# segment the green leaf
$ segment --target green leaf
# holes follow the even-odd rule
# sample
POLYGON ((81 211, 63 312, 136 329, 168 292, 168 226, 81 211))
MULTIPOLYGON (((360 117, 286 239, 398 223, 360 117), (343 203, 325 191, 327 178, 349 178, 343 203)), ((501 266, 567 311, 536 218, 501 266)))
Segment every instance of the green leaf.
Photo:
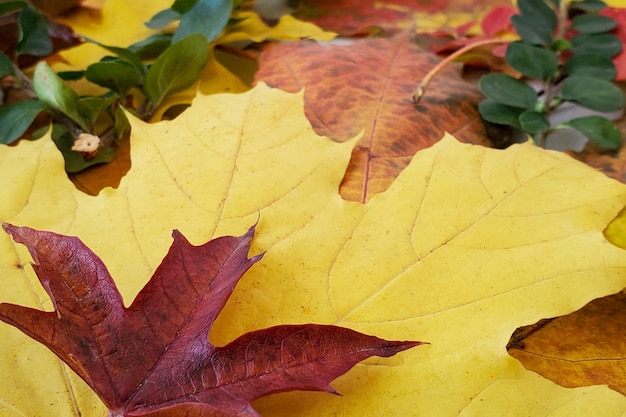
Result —
POLYGON ((523 130, 533 135, 550 128, 550 124, 546 116, 542 113, 535 111, 526 111, 519 116, 519 121, 523 130))
POLYGON ((199 0, 176 0, 173 4, 171 8, 175 11, 182 15, 188 12, 196 5, 199 0))
POLYGON ((565 73, 569 75, 576 75, 585 76, 602 79, 609 81, 614 79, 616 76, 616 70, 612 60, 608 57, 603 55, 589 54, 583 54, 581 55, 572 55, 565 63, 563 68, 565 73))
POLYGON ((584 107, 594 110, 604 112, 616 111, 621 110, 624 106, 624 96, 621 90, 611 82, 601 79, 584 76, 570 76, 565 79, 562 85, 562 90, 561 95, 563 99, 575 102, 584 107))
POLYGON ((146 70, 145 66, 139 57, 132 51, 128 49, 102 44, 92 39, 86 37, 82 37, 88 42, 96 44, 101 47, 113 53, 122 60, 126 61, 134 66, 141 74, 145 74, 146 70))
POLYGON ((482 118, 492 123, 514 126, 520 128, 519 116, 525 111, 521 108, 504 105, 489 99, 486 99, 479 103, 478 108, 482 118))
POLYGON ((91 166, 112 161, 117 153, 116 149, 109 147, 102 148, 94 158, 88 161, 84 159, 81 153, 70 150, 74 143, 74 138, 65 126, 55 124, 53 127, 51 136, 58 149, 62 153, 65 160, 65 170, 69 173, 79 172, 91 166))
POLYGON ((37 98, 52 108, 65 114, 80 126, 83 130, 88 131, 90 127, 77 111, 77 106, 79 98, 76 92, 67 86, 63 85, 62 81, 47 64, 45 61, 41 61, 36 66, 33 79, 33 85, 37 98))
POLYGON ((542 0, 519 0, 517 4, 521 14, 512 16, 511 21, 517 32, 524 41, 531 44, 537 44, 548 45, 552 44, 552 36, 557 26, 557 17, 554 11, 542 0))
POLYGON ((122 97, 126 96, 129 90, 139 84, 142 78, 142 74, 129 62, 122 60, 116 60, 112 61, 95 63, 88 66, 86 72, 86 78, 91 82, 110 89, 116 92, 122 97))
POLYGON ((607 6, 605 2, 598 0, 583 0, 581 1, 574 1, 570 2, 569 7, 570 9, 574 9, 583 11, 589 13, 595 13, 600 11, 607 6))
POLYGON ((16 75, 15 68, 13 63, 9 57, 4 53, 0 51, 0 77, 3 77, 7 75, 16 75))
POLYGON ((11 12, 22 8, 28 6, 28 2, 24 1, 6 1, 4 2, 0 2, 0 16, 7 14, 11 12))
POLYGON ((513 25, 515 30, 520 36, 524 42, 536 45, 550 45, 553 41, 552 37, 553 31, 550 27, 539 24, 537 20, 533 16, 523 15, 513 15, 510 20, 513 25))
POLYGON ((0 107, 0 143, 5 144, 9 144, 20 138, 30 125, 38 114, 46 108, 45 104, 37 100, 30 100, 13 103, 13 104, 0 107))
POLYGON ((183 14, 179 26, 174 35, 172 42, 174 43, 192 34, 198 33, 203 35, 208 42, 213 41, 222 31, 228 23, 232 10, 232 0, 200 0, 188 11, 183 14))
POLYGON ((77 104, 77 110, 86 121, 89 126, 93 126, 96 122, 101 112, 113 103, 118 98, 114 96, 93 97, 89 96, 87 97, 81 97, 77 104))
POLYGON ((155 34, 143 40, 130 45, 127 49, 136 54, 140 59, 145 60, 155 59, 165 51, 171 44, 173 34, 155 34))
POLYGON ((53 51, 53 47, 52 42, 48 33, 48 25, 46 20, 37 10, 32 7, 24 7, 20 13, 18 19, 20 30, 20 38, 16 46, 16 53, 20 55, 25 54, 39 56, 45 56, 50 55, 53 51))
POLYGON ((580 34, 571 38, 572 48, 572 52, 575 54, 598 54, 613 57, 621 51, 622 47, 621 41, 616 36, 609 34, 580 34))
POLYGON ((617 27, 617 22, 613 19, 606 16, 587 14, 583 14, 575 17, 572 21, 571 28, 583 33, 590 34, 596 34, 611 31, 617 27))
POLYGON ((593 143, 601 147, 611 149, 619 149, 621 145, 621 133, 612 122, 605 118, 598 116, 589 116, 571 120, 563 124, 577 130, 590 140, 593 143))
POLYGON ((510 43, 507 49, 505 58, 508 64, 516 70, 527 77, 545 80, 555 75, 558 68, 558 58, 555 53, 547 49, 540 47, 531 45, 520 41, 510 43))
POLYGON ((148 22, 145 22, 145 26, 151 29, 156 30, 161 29, 165 27, 171 23, 181 18, 180 14, 172 9, 173 8, 169 8, 159 12, 152 17, 148 22))
POLYGON ((114 126, 114 130, 116 138, 121 138, 126 132, 130 131, 131 127, 125 112, 122 108, 118 106, 115 111, 114 119, 115 117, 114 126))
POLYGON ((198 34, 194 34, 189 36, 178 42, 171 45, 154 63, 147 72, 144 79, 144 92, 146 96, 151 103, 153 108, 156 108, 166 96, 172 93, 186 88, 192 85, 206 62, 208 55, 208 45, 204 37, 198 34))
POLYGON ((78 70, 76 71, 62 71, 57 73, 57 74, 62 80, 67 81, 76 81, 82 79, 85 75, 85 71, 83 70, 78 70))
POLYGON ((502 74, 490 74, 482 77, 479 81, 479 88, 486 97, 498 103, 506 105, 530 110, 534 108, 537 101, 537 94, 532 88, 525 83, 508 75, 502 74))

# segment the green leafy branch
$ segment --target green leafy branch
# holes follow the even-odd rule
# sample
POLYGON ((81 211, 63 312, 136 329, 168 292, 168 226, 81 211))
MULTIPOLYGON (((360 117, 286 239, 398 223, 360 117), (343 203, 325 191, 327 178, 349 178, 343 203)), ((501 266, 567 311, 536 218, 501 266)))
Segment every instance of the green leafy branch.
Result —
MULTIPOLYGON (((614 112, 624 109, 624 94, 613 82, 617 71, 611 59, 621 51, 621 41, 611 33, 617 26, 617 22, 610 18, 597 14, 606 6, 602 1, 588 0, 567 2, 555 0, 519 0, 517 4, 520 13, 512 16, 511 22, 521 39, 508 44, 505 57, 507 64, 520 74, 522 78, 500 73, 484 75, 479 82, 479 88, 487 98, 479 104, 480 115, 488 122, 515 127, 531 135, 537 144, 544 146, 549 135, 559 129, 572 128, 583 134, 589 141, 603 148, 618 149, 621 144, 621 134, 611 121, 601 114, 574 118, 557 124, 551 123, 550 116, 564 103, 570 103, 598 112, 614 112), (531 82, 537 82, 538 88, 531 87, 531 82)), ((440 67, 470 50, 487 44, 508 42, 501 39, 481 39, 460 49, 441 63, 440 67)), ((414 101, 418 101, 431 78, 439 70, 435 68, 426 77, 414 95, 414 101)))
MULTIPOLYGON (((76 172, 94 164, 113 160, 119 139, 130 129, 124 109, 130 111, 143 120, 148 120, 167 96, 191 86, 197 79, 208 58, 209 45, 228 24, 233 8, 237 8, 242 1, 220 0, 176 0, 171 7, 155 15, 146 25, 154 29, 161 29, 176 21, 180 21, 174 33, 159 33, 126 48, 104 45, 94 40, 83 38, 88 42, 97 44, 111 53, 82 71, 55 73, 44 60, 36 65, 31 81, 18 66, 17 59, 21 53, 44 57, 53 52, 45 17, 25 1, 11 1, 0 4, 0 15, 18 10, 21 38, 16 47, 16 55, 13 59, 0 52, 0 77, 9 77, 31 98, 0 107, 0 143, 9 144, 21 138, 39 114, 46 113, 52 117, 52 138, 65 157, 67 172, 76 172), (81 96, 64 82, 84 79, 108 90, 99 96, 81 96), (135 108, 132 103, 142 103, 135 108)), ((32 137, 37 137, 43 132, 35 132, 32 137)))

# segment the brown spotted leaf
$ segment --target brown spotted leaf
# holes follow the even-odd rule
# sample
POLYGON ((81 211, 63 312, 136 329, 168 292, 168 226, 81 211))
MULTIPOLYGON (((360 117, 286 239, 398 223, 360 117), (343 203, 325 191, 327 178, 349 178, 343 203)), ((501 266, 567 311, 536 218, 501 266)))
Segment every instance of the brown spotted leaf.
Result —
POLYGON ((454 65, 447 66, 432 82, 427 93, 417 106, 412 103, 411 96, 419 81, 439 61, 438 57, 421 49, 405 34, 389 39, 368 39, 358 40, 349 45, 323 45, 313 42, 305 42, 271 45, 260 55, 260 66, 255 79, 289 92, 295 92, 304 89, 305 113, 317 133, 339 141, 345 141, 363 132, 363 136, 354 151, 341 191, 344 198, 365 202, 373 195, 386 189, 418 150, 429 146, 438 141, 446 131, 452 133, 462 142, 487 144, 476 106, 482 97, 475 86, 463 80, 454 65))
POLYGON ((139 416, 167 410, 168 417, 183 416, 192 411, 194 416, 261 416, 249 405, 252 400, 272 393, 293 390, 313 390, 336 393, 328 384, 362 360, 374 355, 386 357, 420 344, 416 342, 392 342, 332 325, 286 325, 248 332, 224 346, 215 346, 208 341, 209 331, 241 277, 262 255, 247 258, 255 228, 240 237, 221 237, 199 246, 192 245, 176 230, 173 235, 174 241, 168 253, 150 280, 128 308, 124 307, 122 297, 102 261, 77 238, 5 224, 5 228, 17 242, 25 244, 34 260, 33 266, 42 285, 52 300, 54 313, 5 303, 0 304, 0 319, 18 328, 31 337, 44 344, 69 366, 94 390, 109 409, 109 416, 139 416))

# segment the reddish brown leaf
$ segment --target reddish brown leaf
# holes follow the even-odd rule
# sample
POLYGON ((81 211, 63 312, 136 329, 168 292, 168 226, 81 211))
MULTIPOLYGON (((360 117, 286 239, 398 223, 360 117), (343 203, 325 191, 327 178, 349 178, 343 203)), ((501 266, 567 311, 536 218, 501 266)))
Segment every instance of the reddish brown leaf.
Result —
POLYGON ((250 401, 272 393, 291 390, 316 390, 334 393, 329 383, 360 361, 373 355, 387 357, 421 343, 388 341, 343 328, 325 325, 287 325, 249 332, 222 347, 212 345, 208 339, 209 330, 241 277, 261 256, 247 257, 254 231, 254 227, 241 237, 222 237, 194 247, 176 230, 171 248, 151 279, 128 308, 124 307, 122 298, 102 261, 77 238, 5 224, 5 229, 19 242, 27 246, 34 260, 33 268, 52 300, 55 312, 46 312, 6 303, 0 304, 0 319, 18 328, 50 349, 92 387, 109 409, 111 416, 139 416, 169 410, 168 416, 181 416, 193 410, 194 416, 260 416, 250 405, 250 401))
POLYGON ((322 45, 312 42, 303 42, 272 45, 262 52, 256 79, 289 92, 295 92, 304 89, 305 113, 317 133, 339 141, 348 140, 363 131, 363 135, 354 152, 341 191, 344 198, 363 201, 387 188, 417 150, 431 145, 439 140, 447 130, 461 141, 488 145, 476 106, 482 97, 475 85, 464 81, 455 66, 447 66, 432 82, 427 93, 416 107, 410 97, 420 81, 440 59, 434 55, 423 51, 404 34, 391 39, 363 39, 346 46, 334 45, 322 45))

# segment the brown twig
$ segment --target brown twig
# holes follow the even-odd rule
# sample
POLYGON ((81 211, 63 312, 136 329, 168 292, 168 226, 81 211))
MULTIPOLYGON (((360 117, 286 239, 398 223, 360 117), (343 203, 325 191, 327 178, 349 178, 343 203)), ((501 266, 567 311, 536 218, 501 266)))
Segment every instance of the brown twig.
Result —
POLYGON ((509 43, 511 41, 508 40, 490 38, 488 39, 483 39, 466 45, 448 56, 431 69, 422 80, 412 96, 413 103, 418 103, 424 94, 433 77, 445 66, 457 58, 471 50, 484 45, 509 43))

